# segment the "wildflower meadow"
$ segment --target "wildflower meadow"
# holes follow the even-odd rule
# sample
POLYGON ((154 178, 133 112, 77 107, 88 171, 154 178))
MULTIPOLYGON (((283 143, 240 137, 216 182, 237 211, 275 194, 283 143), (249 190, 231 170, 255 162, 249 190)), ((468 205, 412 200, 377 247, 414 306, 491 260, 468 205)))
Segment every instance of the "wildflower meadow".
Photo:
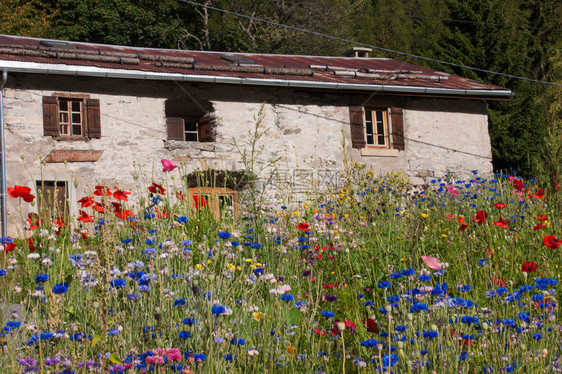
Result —
MULTIPOLYGON (((372 372, 401 373, 543 373, 562 372, 562 328, 557 298, 561 270, 562 222, 558 191, 551 191, 516 174, 484 176, 473 170, 471 178, 459 179, 450 176, 429 181, 423 186, 411 186, 405 177, 398 175, 378 177, 356 166, 342 189, 309 197, 309 201, 246 205, 242 198, 238 211, 227 206, 218 217, 203 197, 190 201, 186 190, 169 186, 169 178, 181 179, 181 168, 166 162, 159 179, 139 181, 135 192, 112 186, 97 186, 77 199, 80 209, 79 215, 69 218, 30 214, 22 218, 19 238, 1 237, 0 274, 1 299, 6 317, 0 332, 0 373, 341 373, 372 372)), ((18 185, 9 188, 9 195, 23 205, 37 203, 36 192, 18 185)))

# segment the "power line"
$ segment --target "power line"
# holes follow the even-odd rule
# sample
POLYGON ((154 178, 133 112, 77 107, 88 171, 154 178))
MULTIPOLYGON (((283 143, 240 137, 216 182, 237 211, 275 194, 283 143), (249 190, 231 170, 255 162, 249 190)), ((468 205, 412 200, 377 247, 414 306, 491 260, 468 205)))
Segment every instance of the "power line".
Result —
MULTIPOLYGON (((354 12, 385 15, 418 19, 441 21, 454 23, 469 24, 506 28, 514 28, 527 30, 540 31, 562 32, 562 29, 533 27, 527 26, 486 22, 477 21, 463 20, 425 16, 418 16, 410 14, 369 10, 354 10, 354 12)), ((344 10, 348 10, 348 8, 318 4, 314 6, 323 8, 344 10)), ((289 2, 284 3, 291 4, 305 4, 305 2, 289 2)), ((280 2, 280 0, 268 0, 271 2, 280 2)))
POLYGON ((331 35, 290 26, 259 18, 242 14, 187 0, 178 0, 178 1, 193 5, 198 6, 232 15, 239 17, 261 22, 275 26, 284 28, 309 34, 356 45, 371 48, 385 52, 419 59, 465 69, 495 75, 542 84, 562 87, 562 84, 553 83, 530 78, 522 77, 504 73, 496 72, 484 69, 449 62, 430 58, 404 52, 389 49, 337 37, 331 35))

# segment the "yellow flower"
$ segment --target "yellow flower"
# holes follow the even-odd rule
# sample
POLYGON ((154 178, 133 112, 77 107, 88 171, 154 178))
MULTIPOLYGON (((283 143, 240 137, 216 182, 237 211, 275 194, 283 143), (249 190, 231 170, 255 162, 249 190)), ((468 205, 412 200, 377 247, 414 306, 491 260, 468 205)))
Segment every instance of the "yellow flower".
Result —
POLYGON ((298 217, 299 213, 298 211, 294 211, 293 213, 296 217, 297 215, 298 217))
POLYGON ((449 237, 445 234, 440 235, 444 238, 445 238, 449 237))
POLYGON ((202 269, 202 265, 201 264, 197 264, 196 267, 196 269, 200 269, 198 270, 202 269))
POLYGON ((254 312, 253 315, 254 320, 258 321, 263 318, 263 313, 259 312, 254 312))
POLYGON ((245 261, 248 263, 252 263, 254 261, 251 259, 246 259, 245 261))
POLYGON ((426 218, 429 216, 427 214, 423 213, 421 215, 422 218, 426 218))
POLYGON ((236 268, 239 272, 240 271, 242 270, 241 266, 236 266, 236 268))
POLYGON ((279 218, 281 215, 281 213, 280 212, 276 212, 276 214, 279 218))

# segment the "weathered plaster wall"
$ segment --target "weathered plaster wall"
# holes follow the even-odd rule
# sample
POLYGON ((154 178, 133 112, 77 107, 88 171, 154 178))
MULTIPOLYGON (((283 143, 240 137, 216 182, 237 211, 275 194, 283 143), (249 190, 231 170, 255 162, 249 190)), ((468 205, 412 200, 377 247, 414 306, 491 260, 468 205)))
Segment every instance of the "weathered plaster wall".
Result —
MULTIPOLYGON (((334 173, 344 170, 344 152, 353 161, 362 162, 379 174, 400 170, 419 182, 424 177, 439 176, 449 172, 465 174, 474 169, 484 172, 491 172, 491 158, 485 105, 480 101, 385 97, 376 97, 370 102, 378 106, 401 106, 404 110, 405 149, 390 157, 364 157, 350 145, 349 106, 365 100, 358 95, 328 94, 281 89, 205 85, 193 86, 162 82, 113 80, 48 76, 10 75, 4 98, 7 149, 7 185, 26 185, 34 189, 34 180, 67 180, 71 188, 72 214, 78 213, 76 199, 89 194, 97 183, 135 191, 137 184, 163 180, 160 159, 165 158, 181 163, 185 173, 201 168, 212 167, 218 169, 237 170, 246 169, 242 153, 250 157, 249 146, 260 109, 263 114, 258 132, 262 134, 257 143, 255 170, 263 180, 274 174, 275 187, 266 189, 269 196, 306 192, 329 179, 334 183, 334 173), (42 97, 56 92, 87 94, 100 100, 102 138, 74 141, 59 141, 43 135, 42 97), (170 98, 183 98, 189 106, 195 100, 205 107, 212 107, 216 137, 215 143, 191 143, 167 140, 165 101, 170 98), (39 160, 54 150, 104 150, 97 162, 61 163, 44 164, 39 160), (24 156, 25 168, 20 157, 24 156)), ((14 218, 19 217, 16 201, 10 201, 9 212, 14 218)), ((169 183, 181 185, 177 179, 169 183)))

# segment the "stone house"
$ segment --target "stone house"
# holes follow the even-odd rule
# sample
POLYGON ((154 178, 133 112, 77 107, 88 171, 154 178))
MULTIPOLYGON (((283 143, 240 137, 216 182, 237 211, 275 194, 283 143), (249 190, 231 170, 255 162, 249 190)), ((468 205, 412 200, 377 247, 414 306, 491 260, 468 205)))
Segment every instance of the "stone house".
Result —
MULTIPOLYGON (((485 100, 509 100, 512 94, 509 90, 407 63, 385 58, 367 58, 365 48, 354 48, 343 57, 295 56, 148 49, 8 36, 0 36, 0 69, 7 73, 3 88, 3 103, 7 186, 24 185, 39 193, 49 190, 53 201, 58 201, 71 216, 78 213, 77 200, 92 191, 96 183, 134 190, 140 175, 151 181, 163 181, 159 159, 170 159, 181 165, 184 175, 210 168, 226 174, 240 172, 252 167, 249 146, 258 134, 253 161, 254 173, 261 181, 273 179, 282 184, 269 189, 271 196, 307 192, 325 184, 335 184, 347 161, 363 163, 377 174, 400 171, 416 182, 450 173, 464 175, 475 169, 488 174, 492 169, 485 100)), ((231 203, 238 195, 234 187, 224 186, 217 194, 231 203)), ((19 217, 17 202, 8 198, 8 210, 12 216, 19 217)), ((184 181, 168 181, 180 187, 184 181)))

